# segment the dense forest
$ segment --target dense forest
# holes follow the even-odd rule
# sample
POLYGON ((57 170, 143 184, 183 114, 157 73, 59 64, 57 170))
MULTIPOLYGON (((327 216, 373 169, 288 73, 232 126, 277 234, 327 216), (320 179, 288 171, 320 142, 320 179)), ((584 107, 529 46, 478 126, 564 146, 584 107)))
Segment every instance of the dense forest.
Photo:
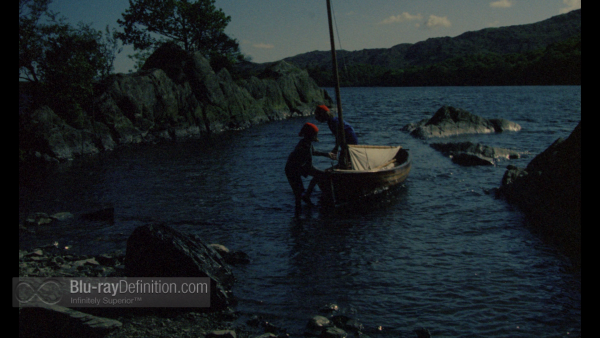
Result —
MULTIPOLYGON (((386 49, 367 49, 359 51, 338 51, 338 61, 342 86, 462 86, 485 85, 581 85, 581 10, 576 10, 569 13, 560 15, 532 24, 483 29, 479 31, 465 33, 453 38, 447 37, 430 39, 413 44, 402 44, 386 49)), ((326 51, 315 51, 283 59, 307 70, 320 86, 334 86, 331 69, 331 53, 326 51)))
MULTIPOLYGON (((488 53, 474 54, 452 58, 436 64, 424 66, 413 66, 403 69, 395 69, 382 66, 363 64, 348 65, 340 70, 340 80, 342 86, 443 86, 514 85, 581 85, 581 35, 580 35, 561 42, 552 44, 545 48, 529 52, 508 54, 488 53)), ((321 86, 334 86, 331 67, 321 66, 306 69, 310 75, 321 86)))

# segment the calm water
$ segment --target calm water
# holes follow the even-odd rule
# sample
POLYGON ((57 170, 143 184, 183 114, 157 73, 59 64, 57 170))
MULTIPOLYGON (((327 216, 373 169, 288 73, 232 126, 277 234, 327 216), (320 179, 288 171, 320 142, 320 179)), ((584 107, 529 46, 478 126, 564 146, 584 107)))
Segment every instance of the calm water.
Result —
MULTIPOLYGON (((581 87, 553 87, 341 88, 345 118, 355 127, 362 144, 400 144, 413 151, 413 170, 402 188, 351 210, 333 211, 317 207, 305 208, 297 218, 294 214, 294 198, 283 171, 286 159, 298 140, 297 134, 302 124, 315 118, 297 118, 265 124, 243 131, 219 135, 208 142, 198 140, 123 149, 62 168, 49 177, 32 172, 27 184, 19 184, 19 218, 36 211, 51 213, 69 211, 76 214, 110 205, 115 206, 115 224, 72 222, 38 229, 35 235, 20 238, 21 248, 58 242, 76 252, 95 254, 125 247, 125 241, 134 228, 153 220, 164 220, 181 230, 196 233, 210 243, 221 243, 234 250, 244 251, 253 259, 250 265, 233 268, 238 281, 234 293, 241 299, 238 311, 261 314, 275 325, 287 328, 295 336, 301 336, 303 325, 324 303, 338 303, 342 312, 363 322, 370 337, 414 337, 413 328, 427 327, 435 337, 573 337, 581 333, 581 278, 568 270, 568 260, 528 230, 521 212, 485 192, 499 186, 507 164, 524 166, 559 137, 567 137, 581 119, 581 87), (406 124, 429 117, 443 105, 454 106, 486 118, 502 117, 520 123, 523 129, 516 133, 459 137, 448 140, 480 142, 492 146, 516 149, 524 154, 521 159, 500 161, 496 167, 461 167, 428 146, 429 142, 414 139, 399 130, 406 124)), ((319 150, 331 150, 334 139, 322 123, 319 150)), ((329 167, 332 161, 318 157, 318 167, 329 167)), ((319 201, 319 191, 312 198, 319 201)))

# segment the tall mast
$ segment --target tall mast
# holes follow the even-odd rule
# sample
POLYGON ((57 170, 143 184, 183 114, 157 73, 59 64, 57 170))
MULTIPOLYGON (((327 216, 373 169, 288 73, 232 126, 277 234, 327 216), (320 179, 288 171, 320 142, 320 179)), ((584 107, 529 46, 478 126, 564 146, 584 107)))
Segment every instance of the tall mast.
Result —
POLYGON ((342 110, 340 91, 340 85, 337 62, 332 21, 332 16, 331 11, 330 0, 327 0, 327 9, 329 28, 331 49, 332 55, 332 63, 333 73, 335 81, 336 86, 335 87, 336 101, 338 110, 338 117, 339 121, 338 126, 338 138, 340 142, 341 152, 342 152, 341 159, 346 163, 339 163, 344 168, 346 168, 348 159, 348 151, 346 142, 345 138, 344 125, 342 110))

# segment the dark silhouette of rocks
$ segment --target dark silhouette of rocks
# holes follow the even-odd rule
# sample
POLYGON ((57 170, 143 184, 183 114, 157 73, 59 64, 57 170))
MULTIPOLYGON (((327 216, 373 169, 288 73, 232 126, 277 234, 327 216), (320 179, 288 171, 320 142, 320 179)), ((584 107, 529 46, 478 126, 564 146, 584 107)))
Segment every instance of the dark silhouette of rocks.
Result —
POLYGON ((509 166, 503 177, 501 186, 496 193, 518 207, 526 213, 537 230, 546 235, 562 247, 580 264, 581 254, 581 121, 567 139, 559 138, 543 152, 538 155, 524 168, 509 166))

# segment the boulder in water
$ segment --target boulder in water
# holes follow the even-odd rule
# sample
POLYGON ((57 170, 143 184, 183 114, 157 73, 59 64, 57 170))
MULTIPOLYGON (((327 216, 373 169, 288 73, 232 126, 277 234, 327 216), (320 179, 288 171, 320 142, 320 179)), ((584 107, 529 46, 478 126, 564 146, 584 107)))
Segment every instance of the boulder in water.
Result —
POLYGON ((450 106, 443 106, 429 119, 424 119, 417 123, 412 123, 405 126, 403 130, 408 132, 413 136, 418 138, 425 139, 436 137, 445 137, 466 134, 495 133, 506 131, 518 131, 522 128, 518 124, 504 119, 486 119, 462 109, 458 109, 450 106))

